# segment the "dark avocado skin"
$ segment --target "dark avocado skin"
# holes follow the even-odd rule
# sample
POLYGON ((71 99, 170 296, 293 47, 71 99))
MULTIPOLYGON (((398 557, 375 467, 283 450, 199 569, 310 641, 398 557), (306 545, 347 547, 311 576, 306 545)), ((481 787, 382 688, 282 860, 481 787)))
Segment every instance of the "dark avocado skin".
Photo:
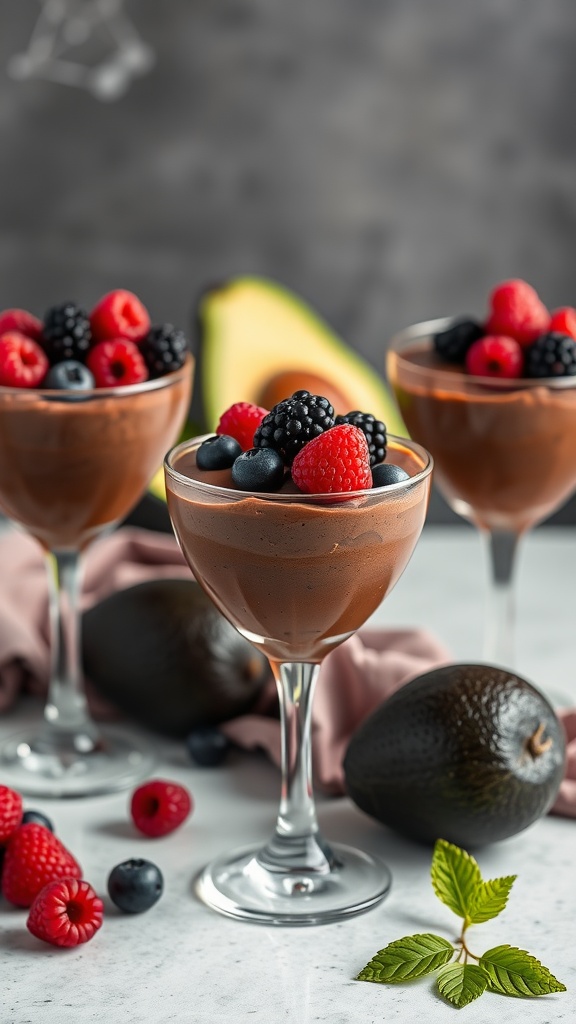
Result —
POLYGON ((196 728, 219 723, 249 710, 270 674, 267 660, 231 626, 195 582, 184 580, 158 580, 143 583, 115 593, 84 614, 82 630, 83 665, 86 676, 97 690, 134 721, 166 735, 183 737, 196 728))
POLYGON ((508 671, 485 665, 448 665, 419 676, 388 699, 361 726, 351 739, 343 764, 349 797, 365 812, 409 838, 432 845, 439 837, 466 848, 498 841, 518 833, 548 811, 553 802, 565 770, 565 740, 562 727, 546 698, 529 682, 508 671), (537 756, 530 754, 527 741, 543 723, 542 740, 552 739, 550 748, 537 756))

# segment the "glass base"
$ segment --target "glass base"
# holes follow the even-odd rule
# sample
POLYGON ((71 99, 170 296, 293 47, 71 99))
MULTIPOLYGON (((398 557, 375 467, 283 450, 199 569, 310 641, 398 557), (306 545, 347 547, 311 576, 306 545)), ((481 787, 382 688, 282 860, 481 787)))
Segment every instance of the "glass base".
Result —
POLYGON ((89 732, 58 736, 52 732, 40 733, 31 731, 10 737, 0 748, 0 773, 3 783, 26 795, 53 798, 79 797, 103 794, 128 788, 149 774, 155 763, 155 757, 151 751, 138 745, 131 737, 119 732, 107 730, 104 734, 96 734, 96 740, 89 732))
POLYGON ((333 922, 367 911, 384 899, 391 887, 391 873, 382 862, 363 852, 340 844, 331 844, 334 861, 331 870, 324 872, 302 871, 270 872, 258 860, 259 848, 244 849, 219 858, 208 864, 195 880, 195 891, 200 900, 213 909, 229 917, 271 925, 315 925, 333 922))

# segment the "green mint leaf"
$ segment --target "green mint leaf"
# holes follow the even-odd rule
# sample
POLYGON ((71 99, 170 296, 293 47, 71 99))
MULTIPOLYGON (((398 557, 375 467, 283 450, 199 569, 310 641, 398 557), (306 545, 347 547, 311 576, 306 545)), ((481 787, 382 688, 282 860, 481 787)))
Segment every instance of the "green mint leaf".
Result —
POLYGON ((566 987, 551 974, 535 957, 523 950, 505 944, 493 948, 484 953, 479 962, 489 978, 489 988, 493 991, 514 996, 537 996, 557 992, 566 991, 566 987))
POLYGON ((481 882, 477 889, 471 905, 468 917, 471 924, 481 923, 497 917, 505 908, 513 884, 517 876, 512 875, 481 882))
POLYGON ((480 996, 488 986, 488 977, 481 967, 469 964, 450 964, 442 969, 439 973, 437 981, 437 986, 441 996, 457 1008, 462 1008, 480 996))
POLYGON ((456 914, 465 920, 467 924, 471 921, 470 914, 477 892, 482 884, 480 869, 474 858, 464 850, 440 838, 435 844, 431 868, 431 878, 434 891, 438 898, 456 914))
POLYGON ((449 962, 455 951, 453 944, 442 937, 429 933, 424 933, 404 937, 391 943, 376 954, 357 976, 357 980, 385 983, 403 982, 426 975, 449 962))

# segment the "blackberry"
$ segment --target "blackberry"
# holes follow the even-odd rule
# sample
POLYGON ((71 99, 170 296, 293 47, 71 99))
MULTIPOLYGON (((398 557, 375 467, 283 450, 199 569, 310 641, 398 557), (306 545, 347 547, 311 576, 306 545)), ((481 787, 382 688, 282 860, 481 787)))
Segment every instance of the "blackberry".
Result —
POLYGON ((467 317, 457 317, 451 321, 448 327, 433 336, 434 347, 439 356, 446 361, 454 363, 463 363, 468 350, 472 344, 484 335, 484 329, 478 322, 467 317))
POLYGON ((45 315, 42 332, 42 346, 52 364, 72 359, 80 362, 84 362, 92 341, 90 323, 86 312, 72 302, 66 302, 50 308, 45 315))
POLYGON ((576 340, 569 336, 558 332, 549 332, 542 335, 531 345, 526 349, 526 375, 533 378, 571 376, 576 374, 576 340))
POLYGON ((334 409, 326 397, 314 395, 304 390, 295 391, 291 397, 280 402, 265 416, 254 435, 254 447, 259 448, 272 448, 280 454, 285 464, 290 466, 295 457, 305 444, 334 425, 334 409))
POLYGON ((370 414, 359 411, 353 411, 343 415, 336 416, 336 424, 348 423, 362 430, 367 440, 370 456, 370 466, 372 467, 384 460, 386 453, 387 437, 385 424, 370 414))
POLYGON ((188 348, 188 343, 184 333, 170 324, 154 325, 139 346, 140 351, 144 359, 151 378, 156 378, 178 369, 184 364, 188 348))

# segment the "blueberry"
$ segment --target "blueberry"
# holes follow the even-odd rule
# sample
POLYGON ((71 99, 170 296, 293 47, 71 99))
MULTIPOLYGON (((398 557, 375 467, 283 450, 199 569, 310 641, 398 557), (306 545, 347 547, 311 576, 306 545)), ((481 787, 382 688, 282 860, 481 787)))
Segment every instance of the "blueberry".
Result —
POLYGON ((230 746, 230 742, 226 736, 216 728, 206 727, 196 729, 187 736, 185 742, 190 758, 198 765, 204 767, 214 767, 221 764, 227 756, 230 746))
POLYGON ((217 470, 230 468, 237 457, 241 455, 242 448, 238 441, 228 435, 215 435, 202 443, 197 450, 196 459, 198 467, 204 470, 217 470))
POLYGON ((54 832, 54 827, 50 819, 40 811, 31 809, 24 812, 22 819, 22 824, 33 823, 41 825, 48 829, 49 831, 54 832))
POLYGON ((410 479, 409 474, 405 472, 402 468, 394 464, 388 463, 383 463, 373 467, 372 472, 372 483, 373 487, 377 487, 386 486, 399 483, 410 479))
POLYGON ((91 389, 95 387, 94 377, 88 368, 83 364, 75 360, 65 360, 52 366, 42 383, 42 388, 60 390, 78 390, 82 391, 91 389))
POLYGON ((162 894, 164 885, 162 873, 156 865, 144 859, 130 859, 115 866, 110 873, 107 884, 109 896, 115 905, 121 910, 127 913, 140 913, 148 910, 158 901, 162 894))
POLYGON ((232 468, 232 479, 236 486, 243 490, 261 492, 277 490, 284 480, 284 464, 281 456, 273 448, 252 448, 240 455, 234 462, 232 468))

